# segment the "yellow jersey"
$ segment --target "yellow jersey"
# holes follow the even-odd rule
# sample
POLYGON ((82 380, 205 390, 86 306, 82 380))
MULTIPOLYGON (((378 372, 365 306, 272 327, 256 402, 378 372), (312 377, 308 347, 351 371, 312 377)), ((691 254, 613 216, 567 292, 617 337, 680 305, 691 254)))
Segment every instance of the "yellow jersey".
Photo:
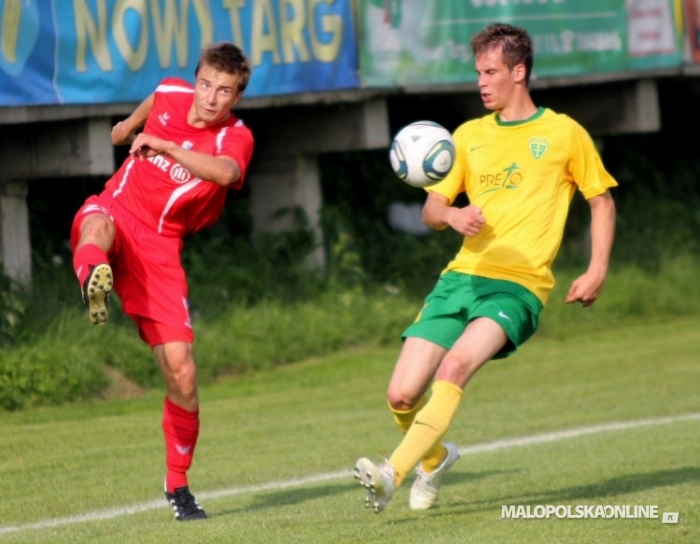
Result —
POLYGON ((443 272, 451 270, 483 277, 513 281, 532 291, 544 305, 555 282, 551 268, 561 243, 570 204, 577 188, 587 200, 602 194, 618 184, 605 169, 591 138, 585 129, 570 117, 541 107, 536 114, 524 121, 502 122, 495 113, 462 124, 453 134, 456 151, 455 164, 445 179, 426 190, 444 195, 452 203, 461 192, 465 192, 471 204, 480 208, 486 221, 477 235, 465 238, 460 250, 443 272))

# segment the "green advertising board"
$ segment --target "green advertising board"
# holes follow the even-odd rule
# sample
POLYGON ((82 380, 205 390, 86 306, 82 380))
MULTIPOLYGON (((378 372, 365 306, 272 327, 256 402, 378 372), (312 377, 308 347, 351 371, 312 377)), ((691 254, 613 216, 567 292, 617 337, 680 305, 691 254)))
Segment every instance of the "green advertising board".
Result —
POLYGON ((507 23, 524 27, 532 36, 535 53, 534 78, 539 79, 642 71, 678 67, 683 64, 683 40, 678 2, 671 0, 358 0, 358 14, 362 33, 360 45, 360 69, 362 85, 366 87, 394 87, 470 83, 477 81, 469 42, 472 36, 489 24, 496 22, 507 23))

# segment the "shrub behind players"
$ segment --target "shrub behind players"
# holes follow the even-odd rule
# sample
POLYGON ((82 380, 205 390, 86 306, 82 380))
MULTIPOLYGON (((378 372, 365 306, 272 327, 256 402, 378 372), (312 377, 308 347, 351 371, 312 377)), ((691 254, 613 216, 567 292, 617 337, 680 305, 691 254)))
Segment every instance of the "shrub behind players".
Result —
POLYGON ((534 104, 527 87, 534 59, 531 39, 523 28, 495 23, 474 36, 471 44, 482 101, 491 114, 463 124, 453 133, 457 154, 454 167, 444 180, 430 187, 423 211, 423 223, 434 229, 452 228, 464 236, 462 247, 443 272, 414 323, 403 332, 403 344, 388 387, 388 402, 395 421, 405 436, 386 462, 379 465, 364 457, 358 460, 354 474, 366 491, 366 505, 379 514, 415 467, 418 473, 410 492, 410 508, 418 510, 430 508, 437 500, 440 480, 460 456, 456 445, 442 442, 458 409, 464 389, 472 376, 489 360, 506 357, 533 335, 554 283, 551 267, 561 242, 570 201, 577 189, 588 201, 591 212, 591 256, 588 269, 572 283, 564 302, 590 306, 598 297, 606 277, 615 228, 615 206, 609 190, 617 184, 604 167, 588 133, 570 118, 534 104), (464 207, 452 206, 456 196, 464 191, 470 203, 464 207))
POLYGON ((229 43, 218 43, 204 49, 195 70, 194 85, 177 78, 165 78, 127 119, 112 128, 112 142, 116 145, 130 145, 130 155, 108 181, 100 194, 89 197, 75 215, 71 233, 74 268, 93 324, 103 324, 107 318, 107 304, 112 286, 119 296, 124 311, 136 324, 140 338, 150 346, 160 367, 167 387, 162 420, 166 452, 165 497, 171 505, 176 519, 184 521, 206 518, 206 514, 189 490, 187 471, 191 465, 200 427, 196 372, 192 348, 194 337, 188 309, 188 292, 185 274, 180 261, 183 238, 215 223, 221 214, 228 190, 241 188, 253 152, 253 138, 249 129, 230 110, 241 98, 251 75, 250 63, 239 47, 229 43))

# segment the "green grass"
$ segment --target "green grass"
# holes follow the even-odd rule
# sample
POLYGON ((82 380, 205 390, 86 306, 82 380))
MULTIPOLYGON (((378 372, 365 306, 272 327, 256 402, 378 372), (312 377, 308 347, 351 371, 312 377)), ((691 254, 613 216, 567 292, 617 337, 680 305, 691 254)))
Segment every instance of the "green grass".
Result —
POLYGON ((682 319, 660 324, 621 327, 562 340, 537 336, 512 358, 487 365, 472 381, 448 437, 467 453, 444 480, 439 507, 429 512, 411 512, 407 505, 408 485, 401 488, 385 512, 377 516, 363 508, 362 492, 349 475, 356 458, 365 454, 378 459, 389 454, 400 439, 385 405, 384 392, 397 350, 393 347, 350 351, 279 368, 221 380, 202 388, 202 428, 190 482, 211 517, 205 522, 177 524, 160 493, 164 467, 160 418, 163 393, 150 391, 138 399, 85 402, 56 408, 40 408, 4 414, 0 426, 2 498, 0 502, 0 542, 141 543, 146 542, 343 543, 370 542, 397 543, 430 542, 688 543, 700 541, 700 419, 692 419, 626 429, 601 431, 574 437, 472 453, 467 449, 478 444, 594 425, 700 413, 697 319, 682 319), (601 505, 659 505, 659 511, 679 511, 680 523, 669 526, 656 519, 501 520, 502 504, 601 505), (115 508, 115 515, 95 515, 115 508), (320 481, 303 481, 321 475, 320 481))

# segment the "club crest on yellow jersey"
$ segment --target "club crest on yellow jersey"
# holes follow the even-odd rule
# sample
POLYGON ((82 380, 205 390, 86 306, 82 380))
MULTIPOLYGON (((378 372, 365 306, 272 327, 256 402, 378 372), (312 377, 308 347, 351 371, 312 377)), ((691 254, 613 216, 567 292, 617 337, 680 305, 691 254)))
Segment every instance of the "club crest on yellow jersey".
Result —
POLYGON ((529 144, 530 150, 534 158, 537 159, 541 158, 546 152, 549 146, 549 139, 542 137, 533 137, 529 139, 529 144))

